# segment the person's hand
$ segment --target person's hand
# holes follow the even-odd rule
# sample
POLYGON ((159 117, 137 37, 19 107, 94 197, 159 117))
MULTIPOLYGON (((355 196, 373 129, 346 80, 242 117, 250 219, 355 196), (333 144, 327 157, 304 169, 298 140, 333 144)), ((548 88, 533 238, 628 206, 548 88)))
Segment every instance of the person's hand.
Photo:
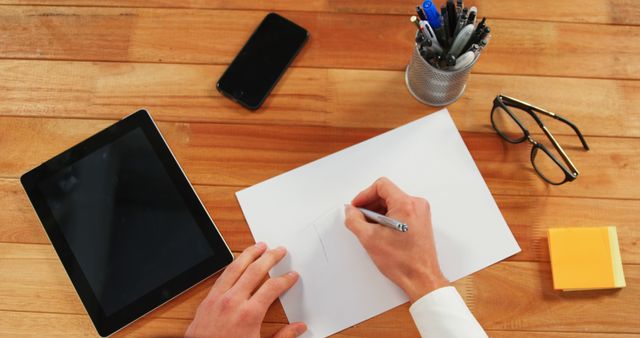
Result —
MULTIPOLYGON (((211 337, 222 337, 226 338, 241 337, 260 337, 260 330, 261 324, 270 305, 281 295, 295 284, 299 277, 294 271, 275 278, 269 278, 263 283, 269 270, 285 256, 286 250, 282 247, 267 251, 265 243, 259 243, 248 248, 231 263, 217 280, 206 297, 199 306, 194 319, 187 329, 185 336, 190 338, 211 337)), ((273 337, 282 338, 297 337, 306 331, 306 325, 302 323, 291 323, 277 332, 273 337)))
POLYGON ((388 179, 383 177, 377 180, 374 184, 357 195, 353 200, 350 206, 346 206, 346 227, 355 234, 378 268, 383 274, 402 289, 413 302, 432 291, 449 284, 442 274, 437 260, 432 229, 430 206, 425 199, 407 195, 388 179), (356 207, 362 207, 388 216, 408 224, 409 231, 405 233, 373 223, 367 222, 364 216, 356 207))

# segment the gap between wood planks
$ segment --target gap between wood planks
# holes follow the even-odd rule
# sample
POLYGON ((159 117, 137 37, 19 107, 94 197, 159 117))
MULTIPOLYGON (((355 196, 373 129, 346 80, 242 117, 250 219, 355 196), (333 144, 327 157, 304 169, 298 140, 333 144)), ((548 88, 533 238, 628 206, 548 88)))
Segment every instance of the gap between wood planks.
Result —
MULTIPOLYGON (((178 6, 162 5, 150 6, 127 4, 129 5, 111 5, 100 2, 85 4, 77 3, 67 4, 27 2, 23 3, 5 2, 0 2, 0 6, 9 7, 51 7, 74 8, 98 8, 121 9, 143 9, 166 10, 200 10, 204 11, 211 10, 242 11, 252 10, 269 11, 281 11, 292 12, 332 14, 352 14, 356 15, 360 14, 384 16, 401 16, 406 17, 413 14, 411 5, 406 5, 406 13, 399 11, 383 11, 379 12, 375 11, 357 10, 345 10, 341 11, 337 9, 319 10, 304 10, 292 8, 272 8, 250 7, 235 8, 221 7, 191 6, 178 6)), ((580 24, 611 26, 623 26, 633 27, 640 26, 640 23, 636 24, 609 22, 594 22, 571 20, 548 20, 537 18, 536 19, 507 16, 491 15, 480 15, 490 20, 504 20, 534 22, 580 24)))

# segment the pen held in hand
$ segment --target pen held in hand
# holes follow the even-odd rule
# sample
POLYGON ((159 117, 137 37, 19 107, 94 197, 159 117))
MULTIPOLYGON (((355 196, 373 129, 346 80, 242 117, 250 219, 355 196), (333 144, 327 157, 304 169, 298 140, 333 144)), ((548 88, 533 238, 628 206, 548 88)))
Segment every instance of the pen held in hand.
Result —
POLYGON ((389 217, 375 212, 364 208, 358 208, 363 214, 367 220, 371 221, 384 226, 389 227, 401 232, 408 232, 408 224, 401 222, 389 217))

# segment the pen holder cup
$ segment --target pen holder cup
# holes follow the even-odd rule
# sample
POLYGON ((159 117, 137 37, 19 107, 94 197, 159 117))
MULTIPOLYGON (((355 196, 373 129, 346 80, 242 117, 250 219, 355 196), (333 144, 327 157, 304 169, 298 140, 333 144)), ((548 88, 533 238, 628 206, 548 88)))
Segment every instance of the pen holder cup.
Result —
POLYGON ((405 82, 410 93, 419 101, 425 104, 433 106, 444 106, 455 102, 464 92, 466 85, 467 79, 473 65, 477 62, 478 57, 470 64, 465 67, 458 70, 450 71, 439 69, 428 63, 420 54, 417 44, 413 51, 412 57, 405 71, 405 82))

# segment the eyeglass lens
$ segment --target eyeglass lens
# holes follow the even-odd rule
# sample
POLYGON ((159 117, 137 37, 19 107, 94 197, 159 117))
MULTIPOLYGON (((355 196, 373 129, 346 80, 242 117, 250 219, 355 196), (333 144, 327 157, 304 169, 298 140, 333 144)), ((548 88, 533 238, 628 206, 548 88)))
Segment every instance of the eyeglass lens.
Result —
MULTIPOLYGON (((506 139, 511 142, 517 142, 522 140, 525 136, 524 130, 520 127, 509 113, 500 105, 496 105, 493 110, 491 116, 493 123, 499 134, 506 139)), ((527 114, 517 109, 510 109, 517 117, 517 118, 522 121, 523 116, 520 115, 527 114)))
MULTIPOLYGON (((535 122, 528 113, 518 108, 509 106, 508 108, 511 114, 504 109, 501 105, 495 105, 492 112, 491 116, 493 124, 501 136, 511 142, 522 142, 526 136, 524 131, 513 118, 514 115, 526 129, 530 129, 535 128, 535 122)), ((562 158, 548 138, 544 134, 534 138, 538 143, 546 146, 547 152, 536 146, 532 149, 532 164, 539 175, 552 184, 560 184, 564 182, 566 177, 565 171, 550 157, 553 156, 560 161, 562 158)))
MULTIPOLYGON (((536 170, 544 179, 553 184, 558 184, 563 183, 566 177, 565 171, 552 159, 548 153, 537 147, 532 150, 533 153, 532 164, 536 170)), ((545 149, 559 160, 561 159, 560 155, 554 148, 547 145, 545 149)))

